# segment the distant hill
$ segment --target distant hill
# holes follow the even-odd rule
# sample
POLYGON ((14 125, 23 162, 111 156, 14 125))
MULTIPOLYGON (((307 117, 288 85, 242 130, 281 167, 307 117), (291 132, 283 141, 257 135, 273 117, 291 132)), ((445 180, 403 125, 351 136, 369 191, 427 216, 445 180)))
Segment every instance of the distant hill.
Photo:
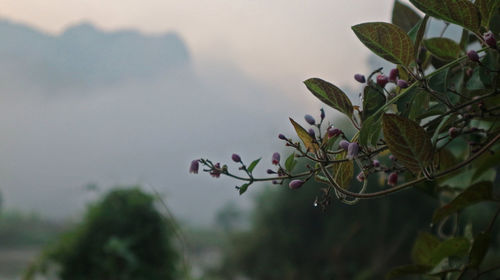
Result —
POLYGON ((126 30, 113 32, 106 32, 95 28, 92 24, 84 23, 70 27, 58 36, 43 33, 25 25, 14 23, 4 20, 0 20, 0 81, 3 85, 7 81, 11 86, 15 82, 24 84, 25 79, 37 86, 46 87, 52 90, 62 89, 68 87, 82 86, 86 88, 105 85, 126 79, 136 79, 144 77, 154 77, 159 74, 163 75, 171 69, 178 69, 190 64, 189 51, 181 38, 176 33, 168 33, 161 35, 144 35, 138 32, 126 30))

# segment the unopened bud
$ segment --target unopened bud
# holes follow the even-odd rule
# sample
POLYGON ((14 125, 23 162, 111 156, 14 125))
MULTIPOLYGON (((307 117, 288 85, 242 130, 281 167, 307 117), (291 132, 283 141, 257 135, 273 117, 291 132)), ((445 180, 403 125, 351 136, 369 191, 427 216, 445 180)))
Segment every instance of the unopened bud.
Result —
POLYGON ((192 161, 190 166, 189 173, 191 173, 198 174, 199 166, 199 160, 197 159, 192 161))
POLYGON ((308 124, 309 123, 310 125, 314 125, 315 124, 315 120, 311 115, 307 114, 304 117, 304 118, 308 124))
POLYGON ((373 161, 372 163, 374 167, 379 167, 380 165, 380 164, 379 160, 375 160, 377 159, 373 160, 373 161))
POLYGON ((360 172, 357 176, 356 178, 359 182, 363 182, 365 179, 365 177, 364 172, 360 172))
POLYGON ((408 81, 402 80, 401 79, 397 81, 397 86, 401 88, 407 88, 409 86, 407 82, 408 81))
POLYGON ((276 172, 270 169, 267 169, 267 174, 275 174, 276 172))
POLYGON ((487 45, 491 47, 491 48, 495 48, 497 47, 496 42, 496 40, 492 31, 489 31, 483 34, 483 38, 487 45))
POLYGON ((315 138, 315 131, 311 128, 308 129, 308 134, 313 138, 315 138))
POLYGON ((450 129, 449 127, 448 133, 450 137, 450 138, 454 138, 458 136, 459 132, 457 128, 455 127, 451 127, 450 129))
POLYGON ((391 154, 390 156, 389 154, 389 159, 393 161, 396 161, 397 160, 395 156, 391 154))
POLYGON ((220 163, 216 163, 214 166, 214 168, 211 172, 210 170, 210 175, 215 178, 219 178, 221 173, 220 170, 221 168, 220 163))
POLYGON ((325 112, 323 108, 321 108, 320 111, 320 116, 321 120, 324 120, 325 116, 325 112))
POLYGON ((272 164, 274 165, 278 165, 280 161, 280 154, 278 152, 274 152, 276 153, 273 153, 272 158, 272 164))
POLYGON ((354 77, 354 79, 360 83, 365 83, 366 81, 365 76, 361 74, 355 74, 354 77))
POLYGON ((300 180, 292 180, 289 184, 289 188, 293 190, 300 188, 305 182, 306 181, 300 180))
POLYGON ((393 172, 389 174, 387 183, 389 186, 393 186, 397 185, 398 177, 398 173, 394 172, 393 172))
POLYGON ((278 136, 279 139, 283 140, 287 140, 286 136, 280 133, 278 136))
POLYGON ((393 68, 390 72, 389 75, 389 79, 391 82, 395 82, 398 76, 399 76, 399 72, 397 68, 393 68))
POLYGON ((329 138, 337 136, 341 134, 343 132, 340 129, 336 128, 335 128, 332 126, 330 126, 327 130, 328 136, 329 138))
POLYGON ((376 82, 380 87, 384 88, 385 86, 389 81, 388 77, 382 74, 379 74, 376 78, 376 82))
POLYGON ((339 143, 339 147, 347 151, 350 143, 349 142, 345 140, 341 140, 339 143))
POLYGON ((354 159, 352 158, 357 157, 359 149, 359 146, 357 142, 353 142, 348 145, 347 159, 354 159))
POLYGON ((241 157, 237 154, 232 154, 232 160, 237 163, 241 162, 241 157))
POLYGON ((471 50, 467 52, 467 55, 470 60, 474 62, 479 62, 479 56, 477 52, 473 50, 471 50))

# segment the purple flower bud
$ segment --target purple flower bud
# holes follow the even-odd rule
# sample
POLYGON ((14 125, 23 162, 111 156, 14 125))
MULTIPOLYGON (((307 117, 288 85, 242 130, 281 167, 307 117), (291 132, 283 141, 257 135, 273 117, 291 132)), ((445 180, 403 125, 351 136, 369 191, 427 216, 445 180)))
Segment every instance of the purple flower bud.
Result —
POLYGON ((345 140, 341 140, 339 143, 339 147, 345 150, 349 150, 348 149, 350 143, 349 142, 345 140))
POLYGON ((311 128, 308 129, 308 134, 313 138, 315 138, 315 131, 311 128))
POLYGON ((199 166, 199 160, 197 159, 198 160, 193 160, 191 163, 190 167, 189 172, 190 173, 198 174, 199 166))
POLYGON ((357 176, 356 178, 359 182, 363 182, 365 179, 365 177, 364 172, 360 172, 357 176))
POLYGON ((382 74, 379 74, 376 78, 376 82, 380 87, 384 88, 385 86, 389 81, 388 77, 382 74))
POLYGON ((311 124, 309 125, 313 125, 315 124, 315 120, 311 115, 307 114, 304 117, 307 123, 311 124))
POLYGON ((278 136, 279 139, 283 140, 287 140, 286 136, 280 133, 278 136))
POLYGON ((457 129, 458 128, 452 127, 450 129, 449 127, 448 133, 451 138, 454 138, 458 136, 459 132, 457 129))
POLYGON ((321 108, 320 111, 320 116, 321 120, 324 120, 325 116, 325 112, 323 108, 321 108))
POLYGON ((485 40, 486 44, 492 48, 496 48, 497 47, 496 42, 496 40, 492 31, 488 31, 488 32, 483 34, 483 39, 485 40))
POLYGON ((347 159, 352 159, 358 155, 359 147, 358 143, 357 142, 353 142, 348 145, 347 159))
POLYGON ((336 128, 335 128, 332 126, 330 126, 327 130, 328 136, 329 138, 337 136, 341 134, 343 132, 340 129, 336 128))
POLYGON ((396 68, 394 68, 390 71, 389 76, 389 80, 393 82, 395 82, 397 78, 399 75, 398 69, 396 68))
POLYGON ((274 181, 273 179, 272 184, 279 184, 279 181, 275 180, 274 181))
POLYGON ((289 188, 293 190, 300 188, 305 182, 306 181, 300 180, 292 180, 289 184, 289 188))
POLYGON ((214 168, 211 172, 210 170, 210 175, 215 178, 219 178, 221 173, 220 170, 221 166, 220 168, 220 163, 216 163, 214 166, 215 170, 214 168))
POLYGON ((407 88, 409 86, 407 82, 405 80, 399 79, 397 82, 397 86, 401 88, 407 88))
POLYGON ((365 76, 361 74, 355 74, 354 77, 354 79, 360 83, 365 83, 366 81, 365 76))
POLYGON ((397 160, 395 156, 391 154, 390 156, 389 154, 389 159, 393 161, 396 161, 397 160))
POLYGON ((470 60, 474 62, 479 62, 479 56, 477 52, 473 50, 471 50, 467 52, 467 55, 470 60))
POLYGON ((372 163, 374 167, 379 167, 380 165, 380 164, 379 160, 375 160, 377 159, 373 160, 373 161, 372 163))
POLYGON ((272 158, 272 164, 274 165, 278 165, 280 161, 280 154, 278 152, 274 152, 276 153, 273 153, 272 158))
POLYGON ((270 169, 267 169, 267 174, 275 174, 276 172, 270 169))
POLYGON ((397 184, 398 178, 398 174, 395 172, 393 172, 389 174, 387 184, 390 186, 396 186, 397 184))
POLYGON ((232 160, 237 163, 241 162, 241 157, 237 154, 233 153, 235 154, 232 154, 232 160))

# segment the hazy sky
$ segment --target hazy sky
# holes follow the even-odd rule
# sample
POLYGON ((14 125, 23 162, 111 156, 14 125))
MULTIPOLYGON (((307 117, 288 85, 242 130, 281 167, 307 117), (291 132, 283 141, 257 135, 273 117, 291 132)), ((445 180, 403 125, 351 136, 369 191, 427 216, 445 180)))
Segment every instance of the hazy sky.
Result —
POLYGON ((55 33, 63 31, 65 27, 83 21, 89 21, 104 29, 112 29, 131 28, 154 33, 169 31, 178 32, 186 41, 197 63, 209 63, 215 59, 218 63, 235 64, 251 77, 255 78, 286 90, 297 90, 300 81, 312 76, 319 76, 339 84, 353 83, 352 78, 354 73, 366 70, 366 59, 368 52, 351 31, 350 26, 367 21, 389 21, 393 0, 353 0, 349 1, 315 0, 186 0, 179 1, 163 0, 46 0, 42 1, 26 0, 0 0, 0 16, 16 21, 30 24, 49 32, 55 33))

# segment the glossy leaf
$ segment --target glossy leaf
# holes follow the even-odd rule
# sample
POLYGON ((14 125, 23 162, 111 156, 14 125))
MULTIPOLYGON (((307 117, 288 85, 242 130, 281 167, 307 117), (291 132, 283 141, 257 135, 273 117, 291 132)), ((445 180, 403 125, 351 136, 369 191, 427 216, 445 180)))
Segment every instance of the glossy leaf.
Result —
POLYGON ((467 0, 411 0, 409 1, 420 10, 429 15, 461 26, 473 31, 478 31, 480 24, 480 17, 478 9, 474 5, 474 4, 467 0))
POLYGON ((260 161, 262 159, 260 158, 258 159, 257 159, 252 162, 251 163, 248 167, 247 170, 251 173, 252 173, 254 169, 260 161))
POLYGON ((420 49, 420 46, 424 36, 428 20, 429 20, 429 16, 427 15, 417 23, 408 33, 408 34, 410 38, 414 44, 414 56, 417 60, 420 49))
MULTIPOLYGON (((354 162, 352 161, 347 161, 339 163, 333 165, 333 169, 332 173, 335 181, 339 186, 345 189, 349 187, 350 183, 353 178, 354 174, 354 162)), ((337 155, 336 159, 340 159, 345 158, 346 154, 346 152, 344 152, 338 155, 337 155)))
POLYGON ((353 26, 352 29, 361 42, 373 52, 383 58, 395 64, 409 65, 414 59, 414 51, 413 44, 410 38, 406 33, 406 32, 396 25, 382 22, 372 22, 370 23, 365 23, 353 26))
POLYGON ((430 97, 428 92, 420 88, 415 88, 417 89, 415 93, 413 93, 414 97, 412 100, 412 102, 408 116, 409 119, 413 120, 417 120, 417 116, 426 111, 429 109, 429 105, 430 97))
POLYGON ((472 247, 469 256, 469 267, 471 267, 477 269, 481 264, 489 248, 491 239, 491 233, 489 232, 480 232, 474 239, 472 247))
POLYGON ((359 143, 364 146, 368 145, 375 146, 379 138, 382 127, 382 113, 375 113, 364 121, 363 121, 359 136, 359 143))
POLYGON ((393 268, 390 272, 386 274, 386 279, 389 280, 399 278, 405 276, 423 274, 430 270, 430 267, 424 265, 420 265, 412 264, 410 265, 406 265, 400 266, 393 268))
POLYGON ((250 184, 248 183, 247 183, 243 184, 243 185, 239 187, 239 194, 241 195, 246 192, 250 184))
POLYGON ((387 145, 391 151, 399 161, 404 166, 414 173, 418 173, 422 168, 427 167, 432 159, 432 150, 433 150, 430 139, 423 128, 417 123, 408 119, 392 114, 385 114, 382 119, 383 127, 383 131, 387 145))
POLYGON ((432 38, 424 40, 423 44, 428 51, 435 56, 440 59, 445 61, 449 61, 455 59, 459 57, 461 53, 461 49, 459 45, 454 41, 448 38, 441 37, 439 38, 432 38))
POLYGON ((406 5, 396 0, 394 4, 392 14, 392 18, 391 22, 396 25, 402 28, 405 32, 409 32, 421 19, 420 15, 413 10, 413 9, 406 5))
POLYGON ((293 152, 292 154, 288 156, 285 162, 285 169, 289 172, 291 172, 294 168, 297 163, 297 160, 295 160, 295 155, 293 152))
POLYGON ((375 88, 371 86, 367 86, 364 88, 363 97, 363 104, 362 119, 364 120, 378 111, 378 109, 384 105, 385 105, 386 99, 385 95, 381 92, 375 88))
POLYGON ((486 27, 484 28, 489 29, 490 22, 500 5, 500 1, 498 0, 476 0, 474 3, 481 15, 481 26, 486 27))
POLYGON ((305 129, 296 122, 293 119, 289 118, 298 136, 302 141, 306 147, 307 151, 314 152, 318 150, 319 146, 316 142, 305 129))
POLYGON ((436 210, 434 213, 432 220, 433 223, 437 223, 444 218, 457 212, 473 204, 478 203, 484 201, 488 201, 492 199, 492 186, 491 182, 480 182, 471 186, 446 205, 436 210))
POLYGON ((305 81, 304 82, 307 88, 321 101, 335 109, 345 114, 349 117, 352 117, 353 111, 353 107, 351 102, 345 93, 340 89, 334 85, 328 82, 318 78, 312 78, 305 81))

